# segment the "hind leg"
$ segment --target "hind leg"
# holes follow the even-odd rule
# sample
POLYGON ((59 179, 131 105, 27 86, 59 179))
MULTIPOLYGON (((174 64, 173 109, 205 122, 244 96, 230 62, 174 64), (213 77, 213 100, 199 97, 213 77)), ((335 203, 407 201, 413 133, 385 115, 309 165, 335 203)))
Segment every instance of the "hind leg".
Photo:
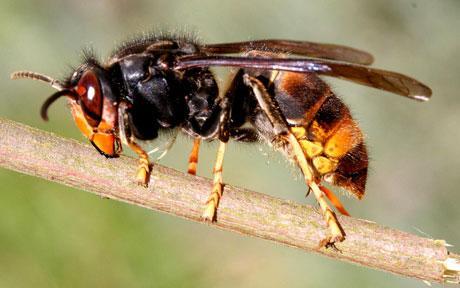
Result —
POLYGON ((266 90, 264 85, 257 79, 246 74, 244 77, 245 84, 252 88, 259 105, 273 126, 275 135, 275 145, 286 146, 287 143, 294 159, 303 173, 306 184, 314 194, 316 199, 320 206, 331 234, 319 244, 326 247, 332 245, 336 242, 342 242, 345 238, 345 232, 338 221, 336 216, 325 200, 325 195, 321 189, 318 179, 314 176, 313 170, 307 160, 298 140, 289 128, 278 107, 275 100, 266 90))

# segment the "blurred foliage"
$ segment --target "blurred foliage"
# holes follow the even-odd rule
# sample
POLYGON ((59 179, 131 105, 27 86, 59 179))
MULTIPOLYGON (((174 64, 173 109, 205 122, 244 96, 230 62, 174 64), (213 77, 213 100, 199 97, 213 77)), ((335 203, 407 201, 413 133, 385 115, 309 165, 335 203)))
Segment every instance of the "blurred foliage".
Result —
MULTIPOLYGON (((343 44, 367 50, 376 56, 376 66, 405 73, 425 82, 435 91, 431 102, 420 104, 383 92, 332 79, 328 81, 350 106, 366 135, 372 160, 366 199, 362 201, 343 200, 353 215, 424 236, 447 240, 451 244, 460 245, 459 188, 460 148, 460 104, 458 95, 460 88, 460 43, 457 30, 460 25, 460 1, 450 1, 363 1, 261 1, 158 1, 136 0, 67 1, 47 0, 40 1, 4 0, 0 2, 0 86, 0 116, 5 117, 66 136, 83 140, 73 123, 63 101, 51 107, 49 123, 41 122, 38 116, 39 104, 53 91, 45 85, 28 81, 9 81, 9 72, 20 69, 28 69, 58 76, 68 74, 70 66, 78 64, 82 47, 92 46, 103 58, 123 39, 137 33, 154 29, 193 31, 204 41, 221 42, 267 38, 286 38, 343 44)), ((243 237, 147 210, 103 199, 62 186, 1 169, 0 174, 0 287, 308 287, 421 287, 420 282, 331 260, 260 240, 243 237)), ((256 145, 231 145, 225 160, 224 177, 226 182, 300 202, 314 203, 312 198, 304 199, 305 188, 296 171, 278 155, 256 145)), ((161 163, 185 171, 187 155, 192 143, 182 138, 161 163)), ((203 150, 198 173, 209 177, 216 146, 211 143, 203 150)))

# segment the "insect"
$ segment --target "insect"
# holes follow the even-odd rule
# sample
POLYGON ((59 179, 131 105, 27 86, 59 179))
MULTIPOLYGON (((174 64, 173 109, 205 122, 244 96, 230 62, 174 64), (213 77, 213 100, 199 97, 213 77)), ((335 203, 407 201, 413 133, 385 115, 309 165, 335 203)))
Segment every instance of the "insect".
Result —
POLYGON ((45 101, 41 109, 41 116, 46 121, 48 108, 57 99, 66 96, 76 125, 102 155, 116 158, 122 151, 122 146, 126 145, 138 155, 139 163, 135 181, 147 187, 152 166, 148 155, 138 141, 155 139, 164 130, 179 129, 195 139, 189 159, 188 173, 195 174, 201 140, 218 140, 219 144, 213 174, 213 188, 204 209, 203 219, 214 221, 223 188, 222 171, 225 148, 230 139, 247 142, 265 141, 294 161, 302 171, 308 188, 315 195, 331 233, 321 244, 327 246, 344 240, 345 234, 326 198, 342 213, 348 214, 336 196, 320 183, 327 182, 344 189, 360 199, 364 195, 367 175, 368 157, 361 130, 351 116, 349 110, 320 77, 324 75, 340 78, 421 101, 430 99, 431 89, 406 75, 368 67, 374 59, 370 54, 350 47, 289 40, 263 40, 218 44, 200 44, 189 38, 163 35, 153 35, 126 42, 114 52, 106 62, 101 63, 92 55, 86 55, 84 61, 67 79, 60 81, 39 73, 25 71, 13 72, 12 79, 28 78, 46 82, 58 90, 45 101), (227 90, 219 89, 211 68, 215 66, 234 67, 227 90))

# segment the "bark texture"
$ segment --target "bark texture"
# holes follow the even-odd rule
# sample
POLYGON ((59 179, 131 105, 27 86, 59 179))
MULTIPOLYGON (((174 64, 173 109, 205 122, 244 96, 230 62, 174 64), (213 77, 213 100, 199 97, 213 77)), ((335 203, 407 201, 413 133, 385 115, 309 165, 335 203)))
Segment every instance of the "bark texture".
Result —
MULTIPOLYGON (((369 221, 339 216, 339 220, 347 234, 345 241, 336 245, 339 250, 319 248, 319 244, 328 231, 322 216, 315 208, 253 192, 244 189, 226 185, 217 216, 217 221, 210 226, 268 240, 307 251, 321 254, 333 258, 409 277, 440 283, 459 283, 459 256, 448 252, 444 241, 424 238, 380 225, 369 221)), ((212 185, 210 180, 190 175, 157 165, 153 169, 149 189, 135 185, 134 176, 137 166, 137 160, 125 156, 115 159, 106 159, 98 154, 93 147, 4 119, 0 119, 0 166, 23 173, 47 179, 109 198, 168 213, 194 221, 199 221, 212 185)))

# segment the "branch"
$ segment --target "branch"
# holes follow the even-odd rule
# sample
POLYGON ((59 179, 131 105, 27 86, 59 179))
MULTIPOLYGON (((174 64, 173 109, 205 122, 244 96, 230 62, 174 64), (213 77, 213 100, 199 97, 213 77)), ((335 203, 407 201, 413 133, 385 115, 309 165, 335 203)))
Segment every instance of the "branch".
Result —
MULTIPOLYGON (((445 241, 423 238, 363 220, 346 217, 338 217, 348 236, 345 241, 336 245, 339 251, 332 249, 319 248, 320 240, 324 238, 328 232, 322 215, 314 208, 227 185, 218 211, 217 222, 211 226, 265 239, 307 251, 393 273, 432 282, 447 283, 460 283, 460 256, 447 252, 445 241)), ((208 179, 189 175, 158 165, 154 167, 151 182, 148 189, 136 185, 133 177, 137 166, 137 160, 123 156, 117 159, 104 159, 92 147, 20 124, 0 118, 0 165, 19 172, 40 177, 97 194, 109 198, 168 213, 200 223, 200 216, 212 184, 208 179)))

